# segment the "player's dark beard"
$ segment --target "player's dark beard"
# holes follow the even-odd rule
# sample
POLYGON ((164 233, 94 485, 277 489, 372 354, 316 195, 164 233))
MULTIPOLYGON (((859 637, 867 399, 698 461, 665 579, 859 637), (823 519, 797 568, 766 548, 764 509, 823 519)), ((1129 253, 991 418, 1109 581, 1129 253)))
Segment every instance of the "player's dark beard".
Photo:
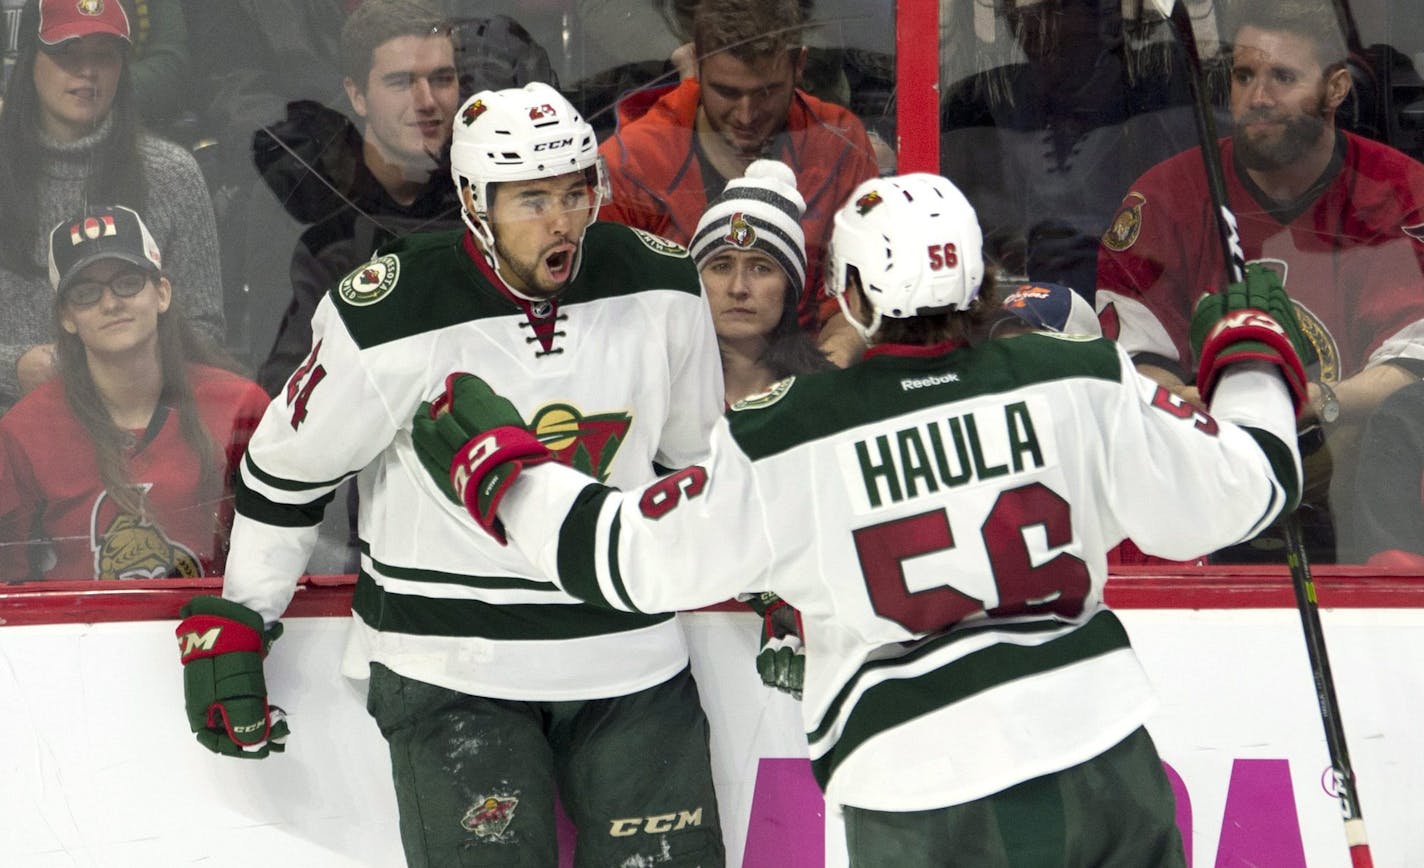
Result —
MULTIPOLYGON (((501 270, 510 273, 519 280, 528 295, 544 298, 551 298, 562 292, 573 279, 572 270, 568 279, 552 289, 545 289, 538 280, 537 272, 543 258, 535 260, 530 267, 517 261, 504 247, 496 235, 495 247, 499 260, 501 270)), ((577 255, 576 249, 570 256, 577 255)))
POLYGON ((1274 171, 1293 165, 1304 157, 1319 141, 1326 127, 1326 98, 1323 88, 1313 109, 1294 117, 1283 119, 1274 117, 1269 110, 1249 111, 1236 122, 1241 126, 1257 120, 1280 120, 1284 126, 1279 138, 1269 142, 1263 142, 1241 134, 1235 136, 1235 154, 1247 169, 1258 171, 1274 171))

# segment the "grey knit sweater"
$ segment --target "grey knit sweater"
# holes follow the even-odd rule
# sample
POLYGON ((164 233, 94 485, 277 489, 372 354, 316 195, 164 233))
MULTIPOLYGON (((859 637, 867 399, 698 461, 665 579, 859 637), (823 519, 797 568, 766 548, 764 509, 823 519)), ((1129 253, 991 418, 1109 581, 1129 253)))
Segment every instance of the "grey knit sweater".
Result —
MULTIPOLYGON (((145 136, 140 141, 139 151, 145 171, 146 199, 140 212, 160 248, 164 266, 189 320, 200 333, 221 343, 224 335, 217 232, 211 202, 196 162, 188 152, 166 140, 145 136)), ((83 207, 85 180, 94 150, 109 136, 113 123, 107 120, 94 135, 68 144, 44 139, 45 158, 35 169, 40 179, 38 226, 44 228, 33 244, 33 260, 40 270, 35 275, 20 275, 0 267, 0 413, 18 400, 17 361, 30 347, 54 341, 53 293, 48 280, 48 230, 83 207)))

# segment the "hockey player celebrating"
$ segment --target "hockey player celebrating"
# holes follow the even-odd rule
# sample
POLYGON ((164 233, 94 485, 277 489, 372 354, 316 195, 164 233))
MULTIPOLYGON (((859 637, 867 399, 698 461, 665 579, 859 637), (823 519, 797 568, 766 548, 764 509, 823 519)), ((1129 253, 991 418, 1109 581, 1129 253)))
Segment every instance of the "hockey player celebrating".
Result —
POLYGON ((857 366, 790 379, 735 406, 713 432, 712 459, 625 494, 543 460, 548 456, 512 406, 475 376, 453 374, 443 395, 414 423, 414 445, 431 474, 486 527, 501 532, 571 594, 618 611, 653 612, 703 605, 737 592, 774 590, 802 612, 807 652, 803 711, 813 769, 829 801, 844 806, 850 861, 856 866, 1184 866, 1170 786, 1143 723, 1154 699, 1119 619, 1103 605, 1107 550, 1128 535, 1151 552, 1179 560, 1249 536, 1295 502, 1300 478, 1293 423, 1306 383, 1297 350, 1305 343, 1277 280, 1262 270, 1203 302, 1196 317, 1202 376, 1215 416, 1199 411, 1136 373, 1126 354, 1106 340, 1038 333, 970 347, 964 339, 983 316, 981 233, 972 209, 957 189, 939 176, 910 175, 864 182, 834 218, 828 284, 872 347, 857 366))
POLYGON ((410 418, 441 386, 438 371, 472 370, 503 384, 543 452, 611 485, 633 488, 654 478, 654 464, 677 469, 704 457, 724 391, 712 325, 692 260, 681 246, 614 224, 593 222, 605 185, 593 130, 561 95, 547 85, 477 93, 456 115, 450 160, 467 230, 409 236, 376 256, 329 291, 314 314, 312 351, 267 410, 247 452, 236 496, 238 514, 222 597, 195 597, 178 629, 190 723, 202 744, 222 754, 257 758, 282 747, 288 724, 268 712, 261 659, 297 586, 325 505, 342 479, 357 475, 362 550, 347 659, 361 662, 346 674, 370 679, 368 706, 389 743, 403 843, 410 866, 555 865, 558 860, 554 818, 555 791, 578 828, 577 865, 721 866, 724 858, 708 752, 708 727, 688 665, 686 642, 673 615, 615 612, 583 604, 551 583, 519 552, 483 534, 431 484, 411 448, 410 418), (626 818, 675 817, 665 828, 630 824, 626 818))

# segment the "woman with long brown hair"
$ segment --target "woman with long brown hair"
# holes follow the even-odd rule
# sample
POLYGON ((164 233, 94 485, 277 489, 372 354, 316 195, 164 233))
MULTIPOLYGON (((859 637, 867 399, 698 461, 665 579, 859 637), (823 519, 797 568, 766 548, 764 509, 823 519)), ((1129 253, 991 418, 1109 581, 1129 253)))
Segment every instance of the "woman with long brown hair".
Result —
POLYGON ((210 363, 218 356, 196 337, 176 309, 173 285, 162 269, 160 250, 137 212, 117 205, 84 211, 59 224, 50 235, 49 277, 55 291, 54 308, 58 377, 38 387, 0 418, 0 580, 182 577, 218 574, 222 570, 231 515, 228 481, 268 400, 255 384, 210 363))

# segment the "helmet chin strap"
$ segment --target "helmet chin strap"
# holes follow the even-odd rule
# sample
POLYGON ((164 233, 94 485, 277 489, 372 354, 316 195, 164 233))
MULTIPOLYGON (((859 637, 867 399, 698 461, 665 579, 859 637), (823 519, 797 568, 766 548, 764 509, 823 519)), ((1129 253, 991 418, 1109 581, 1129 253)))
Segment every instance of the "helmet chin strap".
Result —
POLYGON ((868 327, 852 314, 847 299, 850 290, 848 286, 847 289, 836 296, 837 303, 846 319, 856 331, 867 345, 874 344, 873 339, 881 324, 881 315, 879 311, 872 308, 872 318, 868 327))

